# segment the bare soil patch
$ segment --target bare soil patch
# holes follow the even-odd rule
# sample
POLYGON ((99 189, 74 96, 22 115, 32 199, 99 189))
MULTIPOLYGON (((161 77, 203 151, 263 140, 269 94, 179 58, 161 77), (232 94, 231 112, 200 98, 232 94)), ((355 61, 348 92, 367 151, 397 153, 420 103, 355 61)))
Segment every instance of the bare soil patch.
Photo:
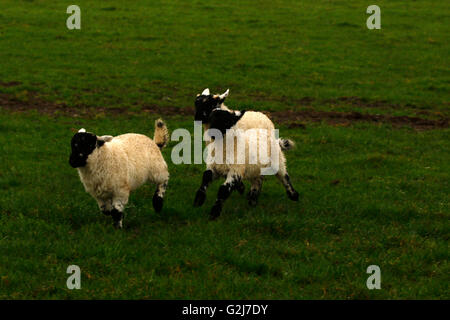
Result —
MULTIPOLYGON (((309 109, 289 110, 266 112, 272 119, 278 123, 286 124, 291 128, 305 128, 305 124, 309 122, 325 122, 331 125, 350 125, 357 122, 389 123, 396 127, 408 126, 418 130, 424 130, 444 128, 449 128, 449 118, 443 116, 439 119, 426 119, 418 117, 381 115, 368 114, 357 112, 348 112, 320 111, 309 109)), ((134 109, 122 107, 118 108, 105 107, 79 106, 69 106, 63 103, 56 103, 44 100, 38 97, 34 93, 29 93, 24 101, 20 100, 9 94, 3 94, 0 94, 0 107, 16 112, 22 112, 30 110, 36 110, 44 114, 53 115, 65 115, 75 117, 91 117, 99 113, 115 115, 130 115, 146 113, 157 114, 164 116, 179 116, 194 117, 194 106, 184 107, 149 105, 144 105, 134 109)), ((349 100, 359 104, 364 102, 353 97, 349 100)), ((344 97, 342 99, 348 99, 344 97)))
MULTIPOLYGON (((345 96, 333 99, 329 99, 325 100, 325 103, 332 104, 342 105, 343 104, 364 108, 399 108, 402 106, 398 104, 391 103, 385 100, 371 100, 354 96, 347 97, 345 96)), ((413 108, 417 108, 414 104, 409 104, 405 107, 413 108)))
POLYGON ((403 105, 390 102, 386 100, 372 100, 355 96, 346 96, 330 99, 326 99, 322 100, 307 96, 299 99, 293 99, 289 97, 284 96, 276 97, 270 96, 266 96, 262 94, 250 94, 249 97, 256 101, 270 101, 279 102, 287 105, 296 106, 308 107, 314 104, 331 105, 347 105, 364 108, 387 108, 396 109, 404 107, 415 109, 419 107, 411 103, 403 105))
POLYGON ((403 116, 377 115, 360 113, 361 112, 342 112, 326 111, 304 110, 286 110, 284 111, 271 112, 270 115, 276 122, 288 123, 289 127, 304 127, 306 122, 320 122, 324 121, 332 125, 349 125, 356 122, 390 123, 395 127, 409 126, 415 129, 422 130, 442 128, 449 128, 449 118, 433 119, 426 119, 417 117, 403 116))
POLYGON ((18 81, 2 82, 0 80, 0 86, 5 87, 9 87, 18 86, 22 84, 22 83, 18 81))
POLYGON ((194 113, 194 107, 181 107, 169 106, 147 105, 140 106, 137 111, 133 108, 119 107, 95 107, 83 105, 74 106, 70 106, 64 103, 56 103, 42 99, 32 93, 28 93, 25 100, 18 99, 11 94, 0 94, 0 107, 15 112, 23 112, 31 110, 35 110, 41 113, 54 116, 59 114, 76 117, 91 117, 101 113, 116 115, 130 115, 142 113, 152 113, 170 116, 181 115, 192 116, 194 113))

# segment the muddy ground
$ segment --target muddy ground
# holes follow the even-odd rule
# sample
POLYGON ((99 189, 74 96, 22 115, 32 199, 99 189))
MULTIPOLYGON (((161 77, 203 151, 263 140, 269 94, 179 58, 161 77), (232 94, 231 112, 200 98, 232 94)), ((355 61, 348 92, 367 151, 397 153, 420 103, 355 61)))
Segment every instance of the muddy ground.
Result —
MULTIPOLYGON (((296 102, 295 107, 289 110, 266 112, 276 123, 282 123, 291 128, 304 128, 308 123, 315 122, 325 122, 331 125, 339 125, 346 126, 358 122, 387 123, 395 127, 409 126, 417 130, 424 130, 444 128, 449 128, 449 118, 442 115, 437 119, 428 119, 419 117, 403 116, 395 116, 384 114, 370 114, 353 111, 353 112, 322 111, 314 110, 311 106, 312 98, 306 97, 296 102)), ((171 106, 143 105, 136 109, 124 108, 115 108, 80 106, 72 106, 46 101, 29 92, 25 100, 20 100, 10 94, 4 93, 0 93, 0 107, 15 112, 23 112, 31 110, 36 110, 41 113, 54 116, 61 115, 76 117, 89 117, 99 113, 118 115, 130 115, 142 113, 147 113, 156 114, 164 116, 182 116, 193 117, 194 113, 194 106, 181 107, 171 106)), ((360 107, 374 108, 387 107, 391 108, 394 106, 385 101, 368 101, 364 99, 356 97, 342 97, 335 99, 326 101, 327 104, 337 105, 342 104, 360 107)), ((14 86, 20 84, 19 82, 12 82, 8 83, 0 83, 2 87, 14 86)), ((428 115, 427 111, 419 112, 424 115, 428 115)))

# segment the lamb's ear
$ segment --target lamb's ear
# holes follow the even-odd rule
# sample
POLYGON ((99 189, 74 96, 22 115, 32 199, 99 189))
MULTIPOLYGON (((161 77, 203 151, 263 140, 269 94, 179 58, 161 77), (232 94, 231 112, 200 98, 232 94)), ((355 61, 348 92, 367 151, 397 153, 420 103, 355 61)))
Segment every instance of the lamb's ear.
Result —
POLYGON ((227 89, 224 93, 219 96, 219 97, 221 100, 225 100, 226 96, 227 98, 229 94, 229 89, 227 89))
POLYGON ((97 144, 96 142, 97 147, 99 147, 103 146, 105 142, 108 142, 112 140, 113 138, 113 136, 107 135, 103 135, 105 136, 97 137, 97 144))
POLYGON ((101 141, 107 142, 111 141, 113 138, 113 136, 109 135, 103 135, 105 136, 101 136, 96 139, 101 140, 103 140, 101 141))
POLYGON ((247 110, 242 110, 240 111, 236 111, 235 114, 237 118, 236 122, 240 120, 244 115, 246 111, 247 110))
POLYGON ((219 101, 219 104, 223 103, 228 96, 229 94, 229 89, 227 89, 223 94, 219 95, 214 95, 213 98, 219 101))
POLYGON ((206 88, 202 93, 201 95, 210 95, 210 93, 209 88, 206 88))
POLYGON ((242 110, 240 111, 235 111, 235 115, 239 117, 238 121, 242 116, 243 116, 246 111, 247 110, 242 110))

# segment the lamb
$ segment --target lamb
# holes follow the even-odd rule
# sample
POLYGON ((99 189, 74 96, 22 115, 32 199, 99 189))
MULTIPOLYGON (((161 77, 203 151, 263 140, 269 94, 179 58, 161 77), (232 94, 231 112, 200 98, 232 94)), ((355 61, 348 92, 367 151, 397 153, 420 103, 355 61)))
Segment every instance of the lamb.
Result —
MULTIPOLYGON (((225 163, 210 162, 203 174, 202 183, 195 196, 194 206, 202 206, 205 200, 207 188, 212 181, 221 176, 226 177, 226 181, 220 186, 216 201, 210 212, 210 218, 215 219, 220 216, 224 202, 235 189, 242 195, 245 189, 242 180, 250 180, 251 188, 247 196, 249 205, 255 206, 260 193, 263 181, 262 169, 268 166, 260 161, 252 164, 249 160, 249 147, 251 143, 263 139, 259 133, 255 136, 249 135, 250 129, 265 129, 269 134, 267 138, 267 151, 269 158, 274 151, 278 156, 278 170, 275 174, 285 188, 289 199, 298 201, 299 195, 292 185, 286 167, 286 160, 282 150, 290 150, 295 145, 290 139, 276 139, 270 134, 274 129, 274 125, 270 119, 261 112, 249 111, 233 111, 223 104, 229 93, 229 89, 222 95, 211 95, 208 88, 197 96, 195 103, 196 108, 195 121, 201 121, 205 130, 218 129, 222 134, 226 134, 231 127, 235 132, 240 129, 244 132, 242 137, 245 142, 245 163, 225 163)), ((217 139, 207 145, 208 150, 213 157, 217 139)), ((226 143, 222 143, 222 155, 226 154, 226 143)), ((233 152, 236 160, 238 153, 235 144, 233 152)), ((262 149, 259 147, 258 152, 262 149)))
POLYGON ((106 215, 112 217, 116 228, 123 228, 124 208, 128 201, 130 192, 136 189, 148 181, 155 183, 157 187, 153 197, 153 207, 156 212, 161 212, 163 205, 163 199, 167 186, 169 177, 168 168, 160 150, 167 144, 169 137, 168 128, 162 120, 155 120, 155 130, 153 140, 143 134, 128 133, 114 137, 110 136, 97 136, 81 128, 74 136, 71 141, 72 150, 69 162, 72 167, 77 169, 82 183, 86 191, 95 198, 101 211, 106 215))

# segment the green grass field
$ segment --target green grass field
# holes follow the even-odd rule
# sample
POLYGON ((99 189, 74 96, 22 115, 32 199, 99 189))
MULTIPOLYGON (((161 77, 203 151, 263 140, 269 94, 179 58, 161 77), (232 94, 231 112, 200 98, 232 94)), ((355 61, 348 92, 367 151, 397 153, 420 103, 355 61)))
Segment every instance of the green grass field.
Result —
POLYGON ((450 103, 449 32, 450 5, 444 1, 380 1, 382 30, 367 30, 366 23, 368 2, 360 1, 242 1, 76 1, 81 9, 81 30, 66 29, 68 2, 35 0, 22 1, 4 0, 0 4, 0 298, 11 299, 449 299, 449 253, 450 103), (94 199, 85 192, 75 169, 69 167, 70 138, 81 126, 97 134, 143 133, 152 136, 154 119, 163 117, 171 131, 179 127, 193 131, 193 105, 195 96, 207 86, 215 93, 230 88, 229 107, 272 112, 281 136, 293 139, 298 147, 286 153, 291 180, 300 194, 299 203, 288 201, 283 188, 274 177, 267 178, 257 207, 249 207, 245 198, 235 192, 225 204, 222 216, 214 223, 207 219, 220 183, 211 185, 204 207, 192 207, 205 165, 174 165, 170 158, 173 142, 163 151, 171 175, 163 211, 156 215, 151 204, 154 187, 148 184, 134 192, 127 207, 123 230, 114 230, 111 220, 100 213, 94 199), (367 290, 367 266, 378 265, 381 269, 381 290, 367 290), (68 290, 66 284, 68 265, 81 267, 81 290, 68 290))

